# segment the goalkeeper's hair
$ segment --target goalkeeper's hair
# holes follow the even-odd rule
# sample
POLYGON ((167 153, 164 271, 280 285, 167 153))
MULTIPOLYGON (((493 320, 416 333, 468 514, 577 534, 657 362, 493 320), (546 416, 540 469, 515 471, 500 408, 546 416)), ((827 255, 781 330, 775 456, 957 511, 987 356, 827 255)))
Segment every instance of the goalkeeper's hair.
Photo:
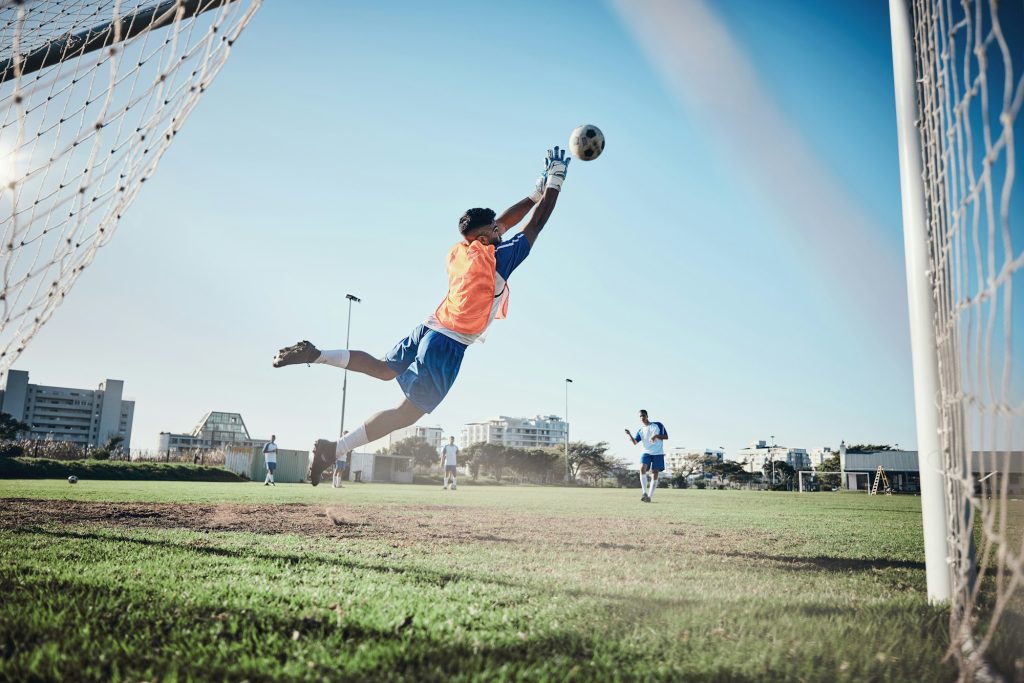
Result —
POLYGON ((464 237, 468 235, 478 228, 489 226, 494 220, 496 214, 493 210, 485 208, 471 208, 464 213, 459 221, 459 231, 464 237))

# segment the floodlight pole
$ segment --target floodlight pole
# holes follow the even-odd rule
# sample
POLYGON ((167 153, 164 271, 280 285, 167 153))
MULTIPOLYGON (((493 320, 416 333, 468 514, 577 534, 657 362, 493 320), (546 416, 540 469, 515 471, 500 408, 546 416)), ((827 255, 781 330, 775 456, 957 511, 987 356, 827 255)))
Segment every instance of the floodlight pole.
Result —
POLYGON ((906 271, 915 401, 915 411, 926 571, 926 585, 929 603, 949 602, 951 595, 951 574, 947 541, 947 514, 944 494, 945 482, 940 441, 939 388, 937 343, 933 324, 936 308, 933 296, 929 260, 929 241, 923 182, 921 143, 916 123, 918 109, 913 26, 908 0, 889 0, 892 44, 906 271))
POLYGON ((775 436, 771 434, 772 445, 769 451, 769 456, 771 460, 772 470, 772 487, 774 488, 776 481, 774 453, 775 441, 775 436))
MULTIPOLYGON (((360 303, 361 299, 351 294, 346 294, 346 299, 348 299, 348 316, 346 336, 346 351, 350 346, 351 315, 353 302, 360 303)), ((345 412, 347 393, 347 367, 344 371, 343 386, 343 395, 339 436, 344 436, 345 431, 344 427, 345 423, 345 412)))
POLYGON ((573 379, 567 378, 565 380, 565 463, 565 480, 568 484, 569 478, 569 424, 568 401, 568 392, 569 384, 573 383, 573 379))

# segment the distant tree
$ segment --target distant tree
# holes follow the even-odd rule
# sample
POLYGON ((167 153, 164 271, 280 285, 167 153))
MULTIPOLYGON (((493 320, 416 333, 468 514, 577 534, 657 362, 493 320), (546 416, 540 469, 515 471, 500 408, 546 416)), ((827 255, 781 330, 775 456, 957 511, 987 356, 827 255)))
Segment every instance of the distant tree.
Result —
POLYGON ((713 462, 708 465, 707 470, 724 480, 746 481, 750 475, 744 468, 743 464, 739 462, 730 460, 718 460, 715 458, 713 462))
POLYGON ((615 462, 609 474, 616 480, 616 485, 620 487, 631 487, 638 484, 638 469, 630 462, 620 460, 615 462))
POLYGON ((705 464, 705 455, 697 453, 692 453, 683 457, 682 463, 681 467, 674 471, 676 474, 688 478, 697 472, 702 471, 705 464))
MULTIPOLYGON (((778 484, 786 487, 790 487, 795 476, 796 470, 785 461, 777 460, 774 463, 774 472, 775 480, 772 485, 778 484)), ((773 463, 769 462, 764 465, 763 471, 766 479, 771 481, 773 472, 773 463)))
POLYGON ((493 443, 485 443, 480 451, 481 468, 486 472, 490 473, 495 478, 496 482, 501 482, 504 471, 507 466, 508 450, 503 444, 493 443))
POLYGON ((568 449, 568 459, 570 480, 574 481, 582 476, 593 478, 599 478, 605 476, 615 464, 607 456, 608 443, 603 441, 592 444, 581 442, 570 442, 568 449))
POLYGON ((459 457, 460 463, 465 462, 468 466, 469 472, 474 482, 478 479, 480 472, 482 459, 481 455, 486 442, 476 442, 459 451, 459 457))
POLYGON ((439 459, 438 452, 422 438, 413 436, 401 440, 391 445, 390 452, 391 455, 403 456, 412 458, 414 465, 424 468, 428 468, 435 464, 439 459))
POLYGON ((18 439, 21 434, 29 432, 31 428, 27 423, 16 419, 8 413, 0 413, 0 441, 9 441, 18 439))
POLYGON ((818 472, 840 472, 840 458, 838 453, 834 453, 828 457, 823 459, 822 463, 816 468, 818 472))
POLYGON ((834 453, 823 460, 816 470, 823 485, 830 487, 838 487, 841 483, 841 478, 839 474, 841 470, 839 453, 834 453))
POLYGON ((880 445, 872 444, 857 444, 853 445, 849 445, 845 448, 847 453, 866 453, 895 450, 892 446, 879 444, 880 445))
POLYGON ((586 448, 581 449, 579 475, 589 479, 594 486, 602 480, 610 475, 616 464, 607 454, 608 442, 601 441, 594 444, 586 444, 586 448))
POLYGON ((551 483, 563 480, 565 468, 564 461, 564 449, 554 448, 544 448, 542 449, 532 449, 530 453, 532 473, 538 483, 551 483))
POLYGON ((88 451, 88 458, 96 460, 108 460, 112 457, 116 457, 120 452, 121 446, 124 441, 124 437, 120 435, 114 435, 109 437, 102 447, 93 448, 88 451))

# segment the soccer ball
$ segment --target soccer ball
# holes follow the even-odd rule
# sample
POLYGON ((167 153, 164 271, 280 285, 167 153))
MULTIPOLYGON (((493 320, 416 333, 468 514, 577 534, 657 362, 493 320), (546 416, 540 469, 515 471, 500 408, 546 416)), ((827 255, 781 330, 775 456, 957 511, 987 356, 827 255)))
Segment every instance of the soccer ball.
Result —
POLYGON ((68 477, 68 483, 71 484, 76 484, 78 481, 78 477, 74 475, 72 475, 68 477))
POLYGON ((569 143, 569 148, 573 157, 586 161, 596 159, 602 152, 605 146, 604 136, 600 129, 593 125, 583 124, 574 129, 570 136, 569 143))

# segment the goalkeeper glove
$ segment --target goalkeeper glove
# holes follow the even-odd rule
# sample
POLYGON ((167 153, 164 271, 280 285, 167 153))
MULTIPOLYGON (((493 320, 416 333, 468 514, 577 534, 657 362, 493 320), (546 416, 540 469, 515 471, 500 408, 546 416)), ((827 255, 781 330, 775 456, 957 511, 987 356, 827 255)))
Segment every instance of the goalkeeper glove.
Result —
POLYGON ((529 195, 529 199, 535 204, 541 200, 545 187, 547 177, 546 170, 537 180, 533 189, 529 195))
POLYGON ((546 188, 552 188, 560 191, 566 175, 568 165, 572 157, 567 157, 564 150, 557 146, 548 150, 546 159, 547 163, 546 172, 546 188))

